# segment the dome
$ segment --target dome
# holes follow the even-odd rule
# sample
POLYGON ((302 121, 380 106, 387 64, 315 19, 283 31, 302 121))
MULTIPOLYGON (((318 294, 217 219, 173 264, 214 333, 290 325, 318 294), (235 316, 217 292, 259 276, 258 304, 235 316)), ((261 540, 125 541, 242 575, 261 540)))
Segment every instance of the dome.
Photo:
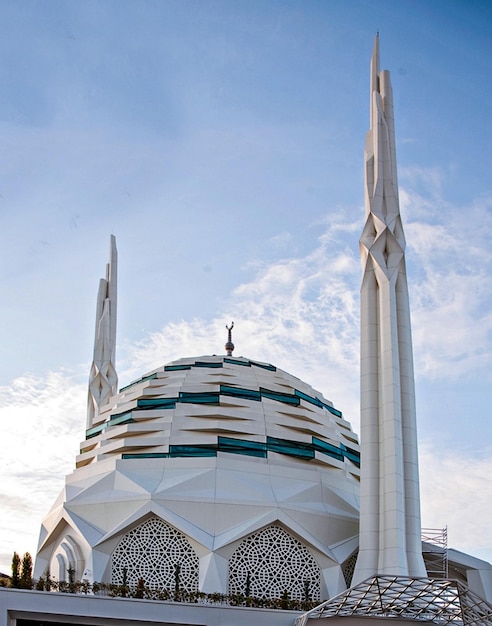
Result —
POLYGON ((79 579, 136 584, 141 577, 154 590, 171 587, 178 567, 182 587, 190 591, 243 593, 247 582, 251 595, 276 598, 286 589, 292 597, 302 598, 308 584, 311 599, 327 598, 346 588, 344 570, 357 547, 358 520, 359 456, 358 440, 342 413, 310 385, 270 364, 233 356, 207 356, 179 359, 149 373, 121 389, 103 407, 87 432, 73 473, 67 477, 64 490, 43 523, 36 565, 37 576, 47 569, 62 580, 70 568, 79 579))

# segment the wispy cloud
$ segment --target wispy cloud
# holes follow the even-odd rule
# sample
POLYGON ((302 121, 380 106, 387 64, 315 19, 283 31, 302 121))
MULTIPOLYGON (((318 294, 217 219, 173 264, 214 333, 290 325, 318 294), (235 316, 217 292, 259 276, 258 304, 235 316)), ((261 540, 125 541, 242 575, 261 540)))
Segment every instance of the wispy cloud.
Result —
POLYGON ((2 480, 0 488, 0 503, 2 514, 0 521, 0 533, 2 540, 0 559, 0 570, 7 572, 13 551, 35 553, 40 524, 64 484, 64 476, 74 468, 78 445, 83 436, 86 388, 66 372, 48 372, 45 377, 38 377, 27 374, 14 380, 9 387, 0 387, 0 420, 2 424, 2 480))
POLYGON ((490 523, 490 503, 492 499, 492 449, 486 449, 477 457, 472 457, 455 449, 447 451, 437 448, 433 442, 420 442, 420 462, 422 509, 422 522, 424 527, 433 528, 448 527, 448 542, 451 547, 492 562, 492 527, 490 523))
POLYGON ((405 228, 409 245, 409 264, 411 276, 411 296, 416 360, 420 374, 429 377, 454 379, 468 375, 478 368, 485 370, 492 363, 492 285, 490 279, 492 268, 492 253, 489 245, 492 232, 492 198, 482 198, 465 207, 452 205, 441 192, 442 174, 437 170, 426 171, 419 169, 412 172, 408 186, 402 193, 402 205, 409 218, 405 228))

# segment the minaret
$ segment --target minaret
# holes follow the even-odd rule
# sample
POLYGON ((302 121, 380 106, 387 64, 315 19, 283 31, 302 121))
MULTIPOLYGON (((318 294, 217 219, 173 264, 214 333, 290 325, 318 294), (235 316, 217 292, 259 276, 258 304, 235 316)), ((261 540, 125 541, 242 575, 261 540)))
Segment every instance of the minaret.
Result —
POLYGON ((94 354, 89 379, 87 422, 87 429, 92 426, 101 406, 107 402, 111 396, 117 392, 118 379, 115 367, 117 294, 117 253, 115 236, 111 235, 110 240, 110 260, 106 267, 106 279, 101 279, 97 298, 94 354))
POLYGON ((365 207, 366 219, 360 242, 363 276, 361 290, 361 469, 360 546, 353 584, 375 575, 390 575, 416 577, 426 576, 421 547, 420 506, 413 362, 409 302, 405 262, 405 241, 399 208, 392 92, 389 71, 379 71, 379 36, 376 36, 371 63, 371 82, 370 129, 366 136, 365 153, 365 207))

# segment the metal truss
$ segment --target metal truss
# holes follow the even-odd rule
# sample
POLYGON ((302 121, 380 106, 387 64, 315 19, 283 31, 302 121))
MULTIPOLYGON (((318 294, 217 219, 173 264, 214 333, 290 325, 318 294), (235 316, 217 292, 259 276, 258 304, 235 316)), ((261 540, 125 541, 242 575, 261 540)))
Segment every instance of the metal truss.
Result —
POLYGON ((492 605, 482 599, 461 582, 454 580, 384 576, 378 576, 366 580, 316 607, 296 619, 295 626, 304 626, 312 619, 355 616, 359 617, 394 618, 431 622, 444 626, 448 624, 455 626, 492 626, 492 605))

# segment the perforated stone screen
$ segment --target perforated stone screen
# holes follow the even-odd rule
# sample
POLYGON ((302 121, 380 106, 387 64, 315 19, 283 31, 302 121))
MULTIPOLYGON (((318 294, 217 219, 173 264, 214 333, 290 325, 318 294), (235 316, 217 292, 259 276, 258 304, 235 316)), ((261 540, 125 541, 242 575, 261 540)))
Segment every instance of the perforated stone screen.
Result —
POLYGON ((316 600, 320 599, 320 569, 314 558, 302 544, 279 526, 271 526, 249 536, 240 544, 231 557, 229 564, 229 595, 239 594, 246 595, 247 579, 249 574, 250 583, 249 594, 254 597, 267 598, 279 598, 286 590, 291 599, 304 600, 308 594, 309 599, 316 600))
POLYGON ((141 577, 150 589, 165 589, 174 590, 176 582, 176 565, 179 564, 179 585, 181 590, 190 592, 198 590, 199 570, 199 559, 187 539, 181 532, 158 518, 150 518, 137 527, 128 532, 121 540, 115 549, 112 556, 112 582, 116 584, 122 584, 124 577, 124 568, 126 568, 127 585, 136 586, 141 577))

